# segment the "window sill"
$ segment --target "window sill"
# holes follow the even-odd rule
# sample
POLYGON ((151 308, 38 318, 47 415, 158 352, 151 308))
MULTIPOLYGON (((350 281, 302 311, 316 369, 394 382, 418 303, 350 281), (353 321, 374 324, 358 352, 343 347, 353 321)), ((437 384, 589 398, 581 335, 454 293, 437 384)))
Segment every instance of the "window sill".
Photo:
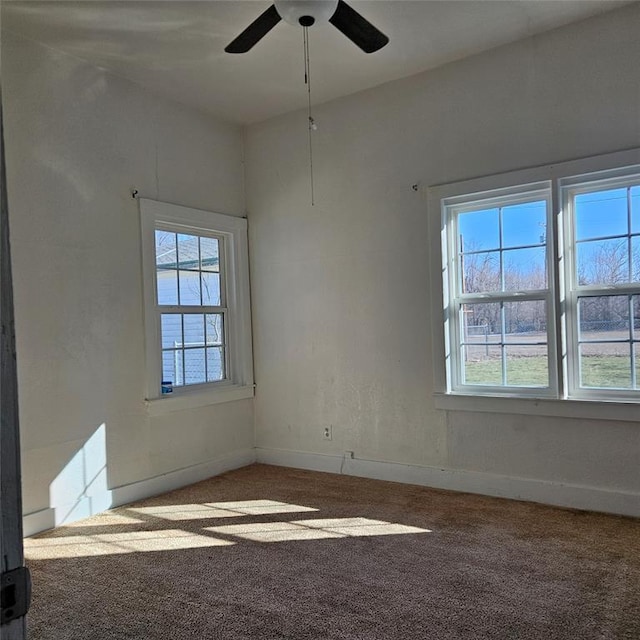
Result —
POLYGON ((254 385, 228 385, 210 389, 187 390, 181 389, 165 396, 159 398, 149 399, 145 401, 147 413, 151 417, 163 415, 168 413, 251 398, 254 396, 254 385))
POLYGON ((455 411, 473 411, 478 412, 520 414, 542 416, 600 420, 638 422, 640 417, 640 404, 631 402, 623 402, 617 401, 535 398, 519 398, 495 396, 481 396, 444 393, 435 393, 434 397, 436 409, 455 411))

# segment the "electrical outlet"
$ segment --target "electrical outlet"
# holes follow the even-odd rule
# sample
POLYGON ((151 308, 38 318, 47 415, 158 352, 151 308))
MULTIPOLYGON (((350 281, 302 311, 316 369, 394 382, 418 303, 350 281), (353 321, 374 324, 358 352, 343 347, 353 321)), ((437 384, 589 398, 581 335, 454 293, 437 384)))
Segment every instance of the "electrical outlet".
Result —
POLYGON ((323 432, 323 439, 326 440, 332 440, 332 425, 329 425, 324 427, 323 432))

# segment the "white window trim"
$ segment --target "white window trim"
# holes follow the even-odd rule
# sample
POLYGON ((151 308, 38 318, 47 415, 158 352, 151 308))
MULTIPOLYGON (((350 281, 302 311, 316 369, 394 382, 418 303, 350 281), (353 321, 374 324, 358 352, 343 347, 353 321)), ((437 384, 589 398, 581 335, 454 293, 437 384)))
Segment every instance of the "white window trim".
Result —
MULTIPOLYGON (((503 393, 494 391, 485 395, 456 390, 450 386, 452 349, 449 312, 450 304, 449 293, 443 282, 450 279, 448 271, 449 239, 447 215, 442 203, 454 204, 457 199, 467 201, 476 195, 479 200, 501 189, 506 194, 523 186, 551 182, 553 210, 551 215, 554 222, 549 239, 549 258, 559 262, 570 258, 563 255, 562 235, 568 232, 561 223, 563 204, 562 188, 597 178, 598 173, 608 177, 624 175, 626 168, 640 164, 640 149, 636 148, 609 154, 467 180, 461 182, 432 186, 428 190, 430 265, 430 283, 435 303, 432 308, 433 370, 433 393, 436 407, 441 409, 533 414, 618 420, 636 419, 639 401, 630 401, 629 397, 616 397, 616 393, 577 394, 558 393, 555 397, 522 394, 508 389, 503 393)), ((554 281, 548 285, 556 291, 555 300, 564 300, 567 283, 559 268, 549 272, 554 281)), ((557 347, 555 357, 558 377, 558 389, 566 389, 567 361, 557 347)), ((555 313, 556 336, 562 336, 567 331, 564 315, 555 313)))
POLYGON ((138 200, 140 207, 145 334, 146 380, 146 399, 147 410, 150 415, 160 415, 168 412, 249 398, 254 396, 250 308, 247 229, 247 219, 142 198, 138 200), (228 372, 229 378, 223 381, 174 388, 171 394, 161 395, 161 343, 157 297, 155 251, 155 229, 164 225, 172 229, 181 228, 186 232, 214 235, 224 238, 224 269, 227 316, 228 372))
MULTIPOLYGON (((625 185, 630 175, 640 173, 640 167, 635 167, 635 172, 620 170, 612 172, 600 172, 601 176, 591 174, 586 181, 580 176, 576 178, 559 180, 559 195, 563 207, 568 213, 565 217, 565 225, 563 232, 569 240, 568 245, 570 252, 575 251, 575 226, 568 224, 572 216, 573 198, 580 193, 587 193, 596 189, 612 189, 625 185)), ((573 316, 578 311, 578 298, 587 296, 610 295, 640 295, 640 283, 629 283, 606 285, 578 285, 578 279, 575 268, 576 260, 572 252, 567 258, 569 267, 565 269, 565 285, 566 299, 570 302, 567 306, 567 341, 574 345, 578 342, 577 325, 573 316)), ((590 389, 584 389, 575 384, 580 367, 578 350, 574 350, 567 359, 567 367, 573 370, 573 375, 568 378, 574 383, 568 391, 570 397, 576 399, 584 398, 589 399, 595 395, 590 389)), ((597 394, 603 399, 629 401, 628 392, 616 389, 598 389, 597 394)))
MULTIPOLYGON (((473 200, 466 198, 463 204, 456 204, 457 197, 441 199, 442 213, 447 245, 443 255, 443 266, 448 277, 448 298, 454 297, 460 303, 538 300, 545 300, 547 312, 547 324, 551 327, 555 316, 554 293, 555 287, 550 279, 547 289, 522 292, 501 292, 486 294, 475 294, 455 293, 452 297, 449 292, 457 290, 459 282, 459 252, 455 245, 457 236, 454 222, 460 213, 474 210, 479 203, 488 208, 528 201, 533 198, 547 201, 547 228, 551 228, 551 207, 550 184, 546 182, 523 185, 516 189, 511 188, 494 191, 489 199, 478 198, 473 200)), ((498 388, 494 386, 466 385, 459 379, 460 373, 457 367, 450 367, 449 376, 451 392, 464 394, 468 390, 471 395, 487 394, 514 397, 556 397, 558 385, 555 365, 549 365, 549 388, 510 387, 498 388)), ((449 332, 450 353, 453 361, 459 361, 461 357, 461 348, 457 340, 451 340, 450 335, 460 336, 462 332, 458 315, 451 313, 452 304, 447 304, 446 322, 453 325, 449 332)), ((556 346, 555 333, 550 330, 547 337, 549 360, 556 360, 556 346)), ((548 241, 549 249, 546 253, 547 273, 551 274, 552 242, 548 241)))

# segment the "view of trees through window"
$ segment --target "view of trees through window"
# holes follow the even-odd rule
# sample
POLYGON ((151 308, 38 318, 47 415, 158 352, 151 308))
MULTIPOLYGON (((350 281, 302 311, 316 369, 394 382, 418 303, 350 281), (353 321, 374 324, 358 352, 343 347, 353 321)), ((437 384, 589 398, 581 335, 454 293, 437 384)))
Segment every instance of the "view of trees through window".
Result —
POLYGON ((501 386, 548 386, 547 296, 548 282, 546 252, 547 200, 536 199, 532 201, 460 213, 457 218, 458 241, 459 291, 468 301, 460 306, 460 324, 463 359, 463 378, 465 383, 501 386), (518 300, 523 293, 528 299, 518 300))
MULTIPOLYGON (((462 375, 463 383, 472 385, 545 387, 549 385, 549 281, 547 253, 547 200, 537 199, 502 206, 459 212, 456 217, 457 288, 462 375)), ((579 355, 579 383, 581 387, 640 389, 640 292, 633 288, 640 282, 640 185, 632 184, 621 188, 594 190, 578 193, 572 199, 572 217, 569 227, 573 242, 571 273, 567 288, 573 291, 576 317, 575 340, 579 355)))

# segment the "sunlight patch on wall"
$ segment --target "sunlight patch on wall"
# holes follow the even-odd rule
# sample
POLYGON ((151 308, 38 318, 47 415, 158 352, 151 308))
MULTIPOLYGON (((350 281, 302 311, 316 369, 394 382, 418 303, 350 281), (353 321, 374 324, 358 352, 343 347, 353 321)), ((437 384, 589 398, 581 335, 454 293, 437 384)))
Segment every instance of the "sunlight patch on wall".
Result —
POLYGON ((55 510, 55 526, 97 514, 111 507, 112 501, 111 492, 108 488, 107 471, 106 436, 106 426, 103 422, 67 464, 50 485, 50 506, 55 510))

